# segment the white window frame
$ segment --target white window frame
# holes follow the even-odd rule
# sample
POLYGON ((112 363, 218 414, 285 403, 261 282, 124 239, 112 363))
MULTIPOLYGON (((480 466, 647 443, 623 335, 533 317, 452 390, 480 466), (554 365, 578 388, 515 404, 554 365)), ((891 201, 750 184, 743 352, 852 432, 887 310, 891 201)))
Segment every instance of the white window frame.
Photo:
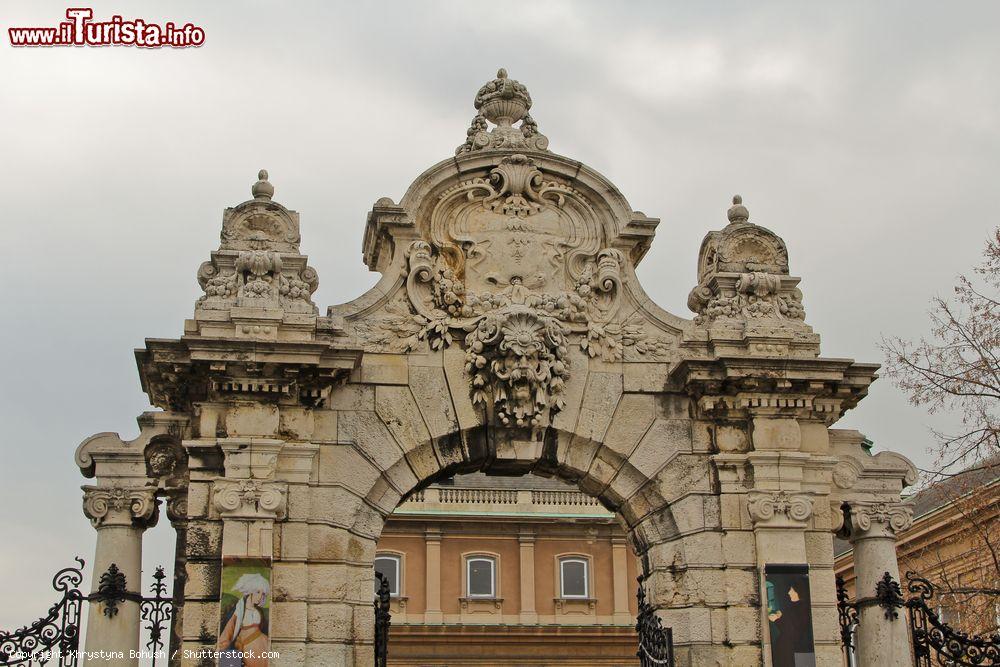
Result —
POLYGON ((581 556, 566 556, 559 558, 560 596, 565 599, 589 599, 590 595, 590 585, 589 581, 590 571, 590 566, 589 559, 581 556), (565 576, 564 564, 570 562, 583 564, 584 568, 584 595, 571 594, 567 594, 565 588, 565 576))
POLYGON ((392 583, 390 580, 390 597, 397 598, 401 596, 402 586, 402 574, 403 560, 401 555, 392 553, 381 553, 376 555, 374 561, 376 562, 381 559, 395 560, 396 570, 395 593, 392 589, 392 583))
POLYGON ((497 578, 497 557, 491 555, 478 554, 466 556, 466 589, 467 597, 472 598, 476 598, 489 599, 496 598, 497 578), (484 561, 489 563, 491 575, 490 580, 490 593, 486 594, 480 593, 473 593, 471 590, 471 566, 474 561, 484 561))

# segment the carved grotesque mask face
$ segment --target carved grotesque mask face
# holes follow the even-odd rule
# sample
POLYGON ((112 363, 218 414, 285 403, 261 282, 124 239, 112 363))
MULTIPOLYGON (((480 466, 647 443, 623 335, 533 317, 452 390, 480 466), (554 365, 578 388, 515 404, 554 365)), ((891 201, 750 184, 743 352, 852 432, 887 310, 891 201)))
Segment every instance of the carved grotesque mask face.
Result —
POLYGON ((544 333, 541 323, 534 319, 522 316, 516 316, 509 319, 503 326, 501 330, 503 338, 500 349, 507 353, 505 357, 505 366, 510 370, 516 370, 524 372, 533 372, 537 369, 539 362, 539 357, 543 349, 543 339, 544 333))

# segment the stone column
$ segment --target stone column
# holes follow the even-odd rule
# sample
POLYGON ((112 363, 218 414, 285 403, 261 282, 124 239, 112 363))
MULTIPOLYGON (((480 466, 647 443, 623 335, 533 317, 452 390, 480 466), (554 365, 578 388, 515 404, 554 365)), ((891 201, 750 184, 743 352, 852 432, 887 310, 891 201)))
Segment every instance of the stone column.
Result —
POLYGON ((896 502, 851 501, 850 506, 850 541, 853 547, 856 579, 856 598, 859 604, 859 622, 857 642, 858 667, 908 667, 912 664, 905 615, 900 609, 892 608, 898 617, 879 604, 876 595, 880 583, 887 572, 894 582, 900 582, 895 543, 896 534, 911 526, 913 506, 896 502))
POLYGON ((424 617, 424 623, 443 623, 443 616, 441 606, 440 552, 441 548, 441 534, 438 528, 428 528, 425 532, 426 560, 426 605, 424 617))
POLYGON ((612 537, 613 590, 613 616, 615 624, 629 624, 634 623, 629 607, 630 582, 627 569, 628 547, 624 538, 618 537, 612 537))
MULTIPOLYGON (((101 586, 102 576, 108 584, 114 578, 124 577, 125 591, 137 594, 141 592, 141 563, 143 530, 155 524, 157 516, 157 505, 154 488, 112 485, 108 486, 84 486, 83 511, 97 531, 96 550, 92 564, 93 576, 91 591, 96 593, 101 586)), ((98 658, 86 662, 117 667, 138 666, 138 658, 131 655, 140 648, 140 611, 138 602, 126 600, 118 603, 114 612, 110 611, 106 602, 89 604, 87 634, 85 648, 88 653, 124 654, 124 658, 107 660, 98 658)))
POLYGON ((538 617, 535 604, 535 567, 534 552, 535 536, 532 530, 524 530, 519 536, 520 556, 519 560, 520 570, 520 612, 519 621, 523 624, 534 624, 538 622, 538 617))
POLYGON ((187 487, 180 489, 176 489, 168 499, 166 505, 167 516, 176 533, 175 542, 174 570, 172 596, 174 610, 170 628, 170 636, 165 648, 168 652, 168 664, 172 666, 181 664, 180 659, 172 656, 180 656, 183 640, 183 621, 184 593, 187 580, 187 528, 188 524, 187 487))

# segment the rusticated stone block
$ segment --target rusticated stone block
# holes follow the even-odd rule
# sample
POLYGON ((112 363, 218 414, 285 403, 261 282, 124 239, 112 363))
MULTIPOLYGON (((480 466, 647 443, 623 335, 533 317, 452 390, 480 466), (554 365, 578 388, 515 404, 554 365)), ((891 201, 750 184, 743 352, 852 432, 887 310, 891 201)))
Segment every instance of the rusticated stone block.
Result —
POLYGON ((347 641, 353 639, 353 606, 346 603, 321 603, 315 602, 308 605, 307 611, 308 621, 308 640, 313 641, 347 641))

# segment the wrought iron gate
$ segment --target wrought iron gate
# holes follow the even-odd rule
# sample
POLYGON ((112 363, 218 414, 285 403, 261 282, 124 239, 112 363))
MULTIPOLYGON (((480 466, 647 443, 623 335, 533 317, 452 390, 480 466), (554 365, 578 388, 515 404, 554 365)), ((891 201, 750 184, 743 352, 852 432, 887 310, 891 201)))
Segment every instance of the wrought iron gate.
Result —
MULTIPOLYGON (((878 583, 874 597, 870 599, 885 609, 886 617, 894 620, 898 618, 898 609, 906 607, 915 667, 1000 667, 1000 632, 989 635, 972 635, 955 629, 943 621, 934 609, 935 588, 929 581, 911 572, 906 573, 908 597, 904 598, 900 586, 887 571, 878 583)), ((843 578, 837 577, 838 616, 840 620, 842 641, 845 651, 850 655, 856 646, 854 635, 858 621, 858 603, 849 600, 843 578)))
POLYGON ((989 635, 971 635, 954 629, 942 621, 932 608, 931 602, 935 595, 934 587, 930 582, 907 571, 907 588, 911 596, 905 602, 908 611, 915 663, 919 667, 930 667, 934 664, 950 666, 1000 666, 1000 632, 989 635))
POLYGON ((641 667, 654 667, 663 666, 674 667, 674 658, 672 640, 672 628, 662 628, 661 619, 657 616, 653 607, 647 600, 643 584, 646 576, 639 576, 637 596, 638 606, 638 613, 636 627, 639 643, 637 654, 640 660, 641 667))
POLYGON ((144 646, 152 655, 152 665, 157 665, 157 654, 164 649, 163 634, 173 615, 173 603, 171 598, 166 596, 165 574, 162 566, 155 569, 152 596, 143 596, 128 591, 126 577, 113 562, 101 576, 97 592, 86 596, 78 589, 83 580, 82 570, 85 564, 82 559, 76 557, 77 566, 64 568, 55 574, 52 581, 52 588, 63 596, 48 610, 47 614, 31 624, 9 633, 0 632, 0 666, 58 665, 62 667, 76 667, 79 659, 80 625, 83 602, 101 602, 105 604, 103 613, 110 617, 117 615, 119 604, 127 600, 139 603, 140 618, 150 638, 144 646))
POLYGON ((375 572, 378 588, 374 599, 375 621, 375 632, 374 647, 375 667, 386 667, 388 651, 388 636, 391 623, 390 600, 390 590, 389 581, 380 572, 375 572))

